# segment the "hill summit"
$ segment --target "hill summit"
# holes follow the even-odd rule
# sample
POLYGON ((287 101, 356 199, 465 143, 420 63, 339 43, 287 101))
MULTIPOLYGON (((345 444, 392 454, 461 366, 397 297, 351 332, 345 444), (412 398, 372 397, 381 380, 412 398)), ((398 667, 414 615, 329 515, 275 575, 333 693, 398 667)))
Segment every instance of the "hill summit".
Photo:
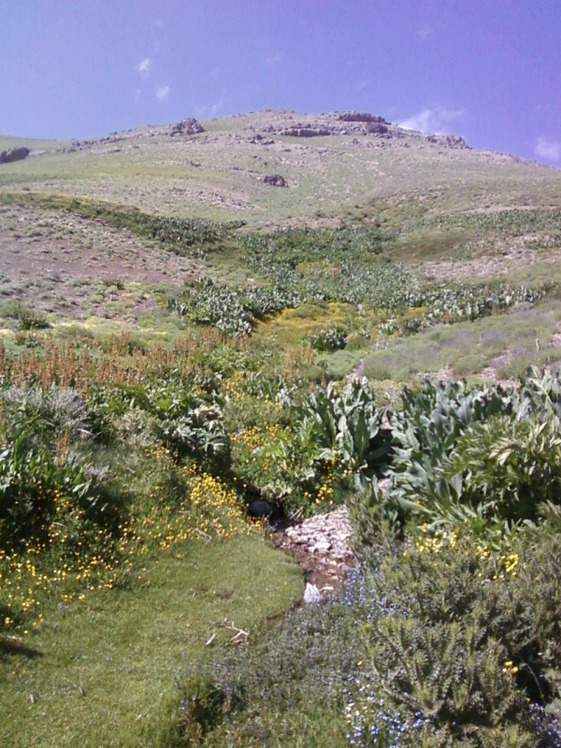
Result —
MULTIPOLYGON (((173 123, 141 127, 109 134, 105 137, 64 143, 17 140, 18 146, 31 148, 30 157, 18 164, 3 164, 0 170, 0 186, 8 189, 52 192, 122 203, 162 215, 244 221, 248 226, 333 225, 345 220, 379 218, 391 203, 391 211, 409 213, 411 205, 437 212, 487 209, 497 204, 515 205, 544 200, 547 205, 559 181, 558 171, 504 154, 470 149, 460 136, 427 134, 404 129, 377 114, 351 111, 309 115, 286 111, 269 110, 201 121, 189 118, 173 123)), ((0 147, 9 148, 16 141, 0 138, 0 147)))

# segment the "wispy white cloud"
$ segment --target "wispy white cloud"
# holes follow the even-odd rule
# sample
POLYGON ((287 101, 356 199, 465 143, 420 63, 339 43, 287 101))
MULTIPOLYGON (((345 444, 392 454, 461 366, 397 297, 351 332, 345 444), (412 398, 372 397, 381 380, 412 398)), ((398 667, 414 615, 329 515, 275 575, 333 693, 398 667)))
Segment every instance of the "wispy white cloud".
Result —
POLYGON ((221 109, 223 109, 228 100, 226 97, 222 96, 222 97, 210 107, 210 112, 211 116, 215 116, 221 109))
POLYGON ((436 108, 426 108, 409 118, 398 123, 402 127, 405 129, 418 131, 426 133, 445 134, 450 132, 452 124, 461 121, 465 113, 465 109, 451 110, 438 107, 436 108))
POLYGON ((355 90, 360 91, 360 90, 364 90, 366 88, 370 85, 370 81, 365 79, 358 81, 355 85, 355 90))
POLYGON ((220 98, 211 104, 200 105, 194 108, 194 113, 197 118, 205 116, 212 117, 216 116, 219 112, 229 105, 232 100, 232 95, 221 95, 220 98))
POLYGON ((161 102, 166 100, 169 96, 170 90, 170 86, 166 84, 161 84, 156 90, 155 96, 157 100, 161 102))
POLYGON ((422 23, 422 24, 417 31, 417 35, 423 40, 424 40, 433 33, 434 29, 426 23, 422 23))
POLYGON ((145 75, 149 73, 151 69, 152 65, 152 61, 150 57, 146 57, 136 66, 136 70, 141 74, 145 75))
POLYGON ((540 136, 537 140, 534 149, 534 153, 539 157, 558 162, 561 161, 561 141, 550 140, 540 136))
POLYGON ((279 54, 272 54, 265 58, 265 64, 268 66, 274 66, 278 65, 282 63, 284 58, 283 55, 279 54))

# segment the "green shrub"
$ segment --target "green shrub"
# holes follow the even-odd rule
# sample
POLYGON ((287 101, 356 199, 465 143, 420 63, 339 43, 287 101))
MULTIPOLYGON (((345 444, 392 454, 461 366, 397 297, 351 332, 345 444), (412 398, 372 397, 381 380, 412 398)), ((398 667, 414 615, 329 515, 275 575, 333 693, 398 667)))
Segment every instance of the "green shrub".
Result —
POLYGON ((44 329, 51 327, 44 313, 32 309, 19 303, 8 303, 3 304, 1 310, 2 316, 16 318, 18 325, 18 330, 23 332, 44 329))
POLYGON ((354 624, 353 611, 344 605, 336 604, 320 608, 297 610, 287 616, 281 623, 261 632, 252 632, 250 642, 235 649, 222 649, 216 652, 213 661, 200 668, 190 668, 178 679, 179 693, 178 720, 185 736, 183 745, 230 746, 306 746, 345 745, 345 729, 344 708, 348 675, 356 665, 357 630, 354 624))
POLYGON ((342 386, 331 381, 325 388, 319 387, 304 401, 298 410, 298 423, 301 428, 309 428, 310 438, 323 458, 334 459, 340 464, 358 475, 370 476, 386 462, 388 449, 387 439, 380 427, 384 409, 376 406, 368 381, 368 379, 354 380, 342 386))
POLYGON ((354 674, 349 723, 355 732, 356 745, 381 745, 488 746, 492 744, 523 746, 559 745, 560 732, 544 718, 544 706, 557 711, 559 680, 557 653, 559 617, 561 600, 552 567, 560 560, 561 540, 546 541, 525 555, 494 556, 468 536, 462 537, 452 533, 421 533, 406 545, 373 554, 373 572, 355 580, 347 595, 363 621, 360 628, 367 652, 360 673, 354 674), (552 742, 544 742, 548 728, 552 742))
POLYGON ((223 402, 218 396, 211 383, 210 394, 203 393, 201 389, 175 371, 140 385, 127 385, 119 384, 95 388, 90 396, 88 404, 97 433, 106 442, 120 435, 125 438, 136 432, 139 441, 147 445, 156 440, 172 450, 177 457, 194 456, 218 467, 228 462, 229 444, 224 422, 223 402))
POLYGON ((311 343, 313 349, 319 352, 331 352, 337 350, 343 349, 346 347, 348 340, 348 336, 347 331, 342 327, 338 326, 321 331, 312 336, 311 343))
POLYGON ((18 424, 33 424, 38 430, 45 429, 52 435, 59 436, 66 434, 73 439, 88 439, 90 435, 90 425, 88 409, 84 400, 74 388, 52 385, 49 389, 33 386, 18 386, 12 385, 3 390, 0 394, 0 404, 4 421, 7 427, 18 424))
POLYGON ((427 381, 416 391, 406 389, 402 395, 402 407, 390 413, 392 432, 391 460, 387 472, 391 482, 385 494, 374 488, 367 501, 371 511, 379 504, 391 516, 398 514, 402 522, 409 517, 437 526, 442 523, 470 528, 488 537, 493 534, 498 542, 509 537, 516 528, 539 522, 546 512, 553 513, 561 500, 561 422, 558 415, 560 382, 559 373, 533 371, 521 386, 508 391, 498 387, 469 388, 462 382, 432 384, 427 381))
POLYGON ((539 422, 534 418, 515 419, 507 416, 495 416, 484 422, 476 424, 459 438, 452 452, 437 473, 438 477, 456 487, 456 501, 474 511, 485 520, 512 525, 531 521, 537 523, 543 503, 559 504, 561 500, 561 432, 554 420, 539 422))
POLYGON ((86 533, 96 527, 107 527, 117 523, 120 501, 107 478, 106 469, 95 466, 84 448, 91 440, 87 410, 83 399, 73 389, 52 387, 45 392, 40 388, 11 387, 0 394, 0 403, 2 422, 0 460, 0 547, 7 549, 19 547, 30 542, 46 543, 63 542, 67 550, 79 544, 81 532, 86 533))
POLYGON ((283 505, 284 509, 310 511, 315 507, 328 505, 341 500, 355 482, 368 482, 387 458, 388 436, 380 428, 383 409, 377 407, 367 380, 349 382, 342 387, 332 382, 325 387, 321 386, 292 407, 290 424, 285 427, 280 419, 231 434, 233 470, 250 490, 283 505))
POLYGON ((67 552, 80 544, 80 534, 90 526, 106 526, 116 523, 118 499, 114 496, 105 480, 104 473, 75 453, 57 457, 51 450, 50 440, 47 435, 40 435, 33 429, 18 428, 10 432, 0 453, 0 548, 11 550, 33 542, 48 544, 63 539, 67 552))

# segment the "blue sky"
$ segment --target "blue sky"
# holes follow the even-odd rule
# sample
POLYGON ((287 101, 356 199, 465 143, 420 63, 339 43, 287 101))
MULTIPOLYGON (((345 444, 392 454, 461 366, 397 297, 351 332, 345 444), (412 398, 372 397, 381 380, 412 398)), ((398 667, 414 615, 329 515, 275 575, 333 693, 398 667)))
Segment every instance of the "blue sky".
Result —
POLYGON ((461 133, 472 147, 505 151, 561 167, 561 0, 2 0, 0 32, 0 133, 30 137, 83 138, 150 123, 171 122, 191 115, 200 119, 267 108, 282 108, 311 113, 353 109, 375 113, 418 130, 461 133))

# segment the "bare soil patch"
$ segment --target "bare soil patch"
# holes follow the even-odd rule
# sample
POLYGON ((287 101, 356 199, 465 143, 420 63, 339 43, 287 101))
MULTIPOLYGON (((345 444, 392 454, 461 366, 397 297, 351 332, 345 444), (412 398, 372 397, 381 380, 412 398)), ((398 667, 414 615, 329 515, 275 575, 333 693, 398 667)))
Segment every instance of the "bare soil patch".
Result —
POLYGON ((487 254, 467 260, 450 260, 428 261, 424 262, 420 269, 423 275, 428 279, 439 281, 463 281, 476 278, 478 279, 505 278, 516 271, 540 262, 554 262, 555 258, 547 256, 532 247, 531 243, 538 240, 534 235, 513 240, 508 248, 502 249, 493 247, 493 254, 487 254))
POLYGON ((152 292, 158 286, 181 287, 186 281, 203 274, 203 265, 195 260, 174 255, 155 242, 140 239, 124 230, 116 230, 99 222, 88 221, 77 216, 29 207, 0 206, 0 302, 16 302, 37 311, 60 314, 78 320, 93 315, 112 318, 117 311, 140 314, 150 308, 152 292))

